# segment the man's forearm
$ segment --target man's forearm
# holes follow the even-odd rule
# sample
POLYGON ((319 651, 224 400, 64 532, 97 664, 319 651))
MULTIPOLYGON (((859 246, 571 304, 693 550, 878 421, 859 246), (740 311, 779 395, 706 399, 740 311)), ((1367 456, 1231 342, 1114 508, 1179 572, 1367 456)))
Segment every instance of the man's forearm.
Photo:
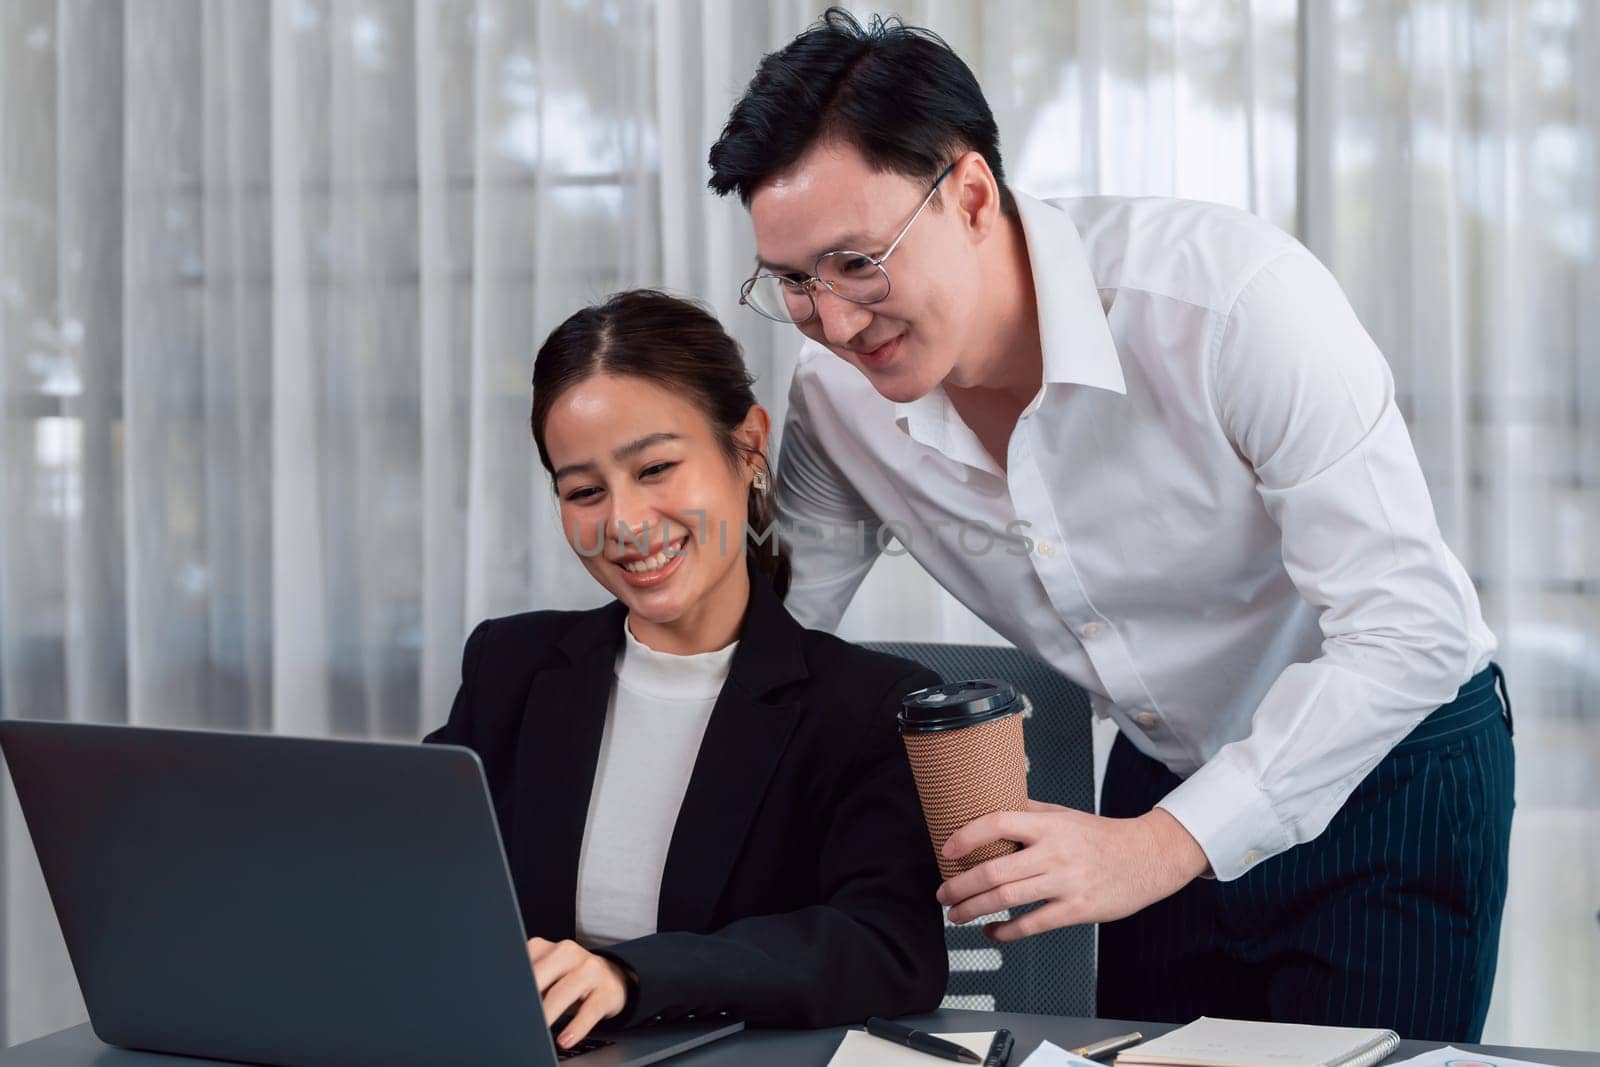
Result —
POLYGON ((1169 895, 1196 878, 1209 873, 1210 869, 1209 861, 1199 843, 1172 814, 1161 808, 1155 808, 1138 819, 1152 839, 1151 854, 1161 858, 1162 864, 1167 868, 1163 881, 1176 883, 1165 895, 1169 895))

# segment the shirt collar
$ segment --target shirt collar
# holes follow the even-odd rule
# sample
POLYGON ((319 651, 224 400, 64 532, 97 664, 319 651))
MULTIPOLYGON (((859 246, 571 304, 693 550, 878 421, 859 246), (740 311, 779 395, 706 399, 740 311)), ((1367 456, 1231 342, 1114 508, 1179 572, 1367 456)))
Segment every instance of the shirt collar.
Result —
POLYGON ((932 438, 942 424, 942 413, 948 402, 941 385, 936 387, 927 394, 909 402, 893 402, 894 419, 898 427, 919 442, 932 444, 932 438))
POLYGON ((896 425, 914 441, 970 467, 984 471, 1003 479, 1004 473, 982 444, 975 433, 955 409, 941 384, 914 401, 893 404, 896 425))
POLYGON ((928 394, 911 401, 893 403, 896 425, 917 442, 947 454, 952 451, 952 420, 960 421, 942 386, 937 384, 928 394))
POLYGON ((1084 243, 1069 214, 1062 208, 1024 194, 1014 193, 1027 244, 1036 293, 1043 356, 1044 382, 1055 384, 1078 384, 1125 394, 1126 387, 1120 361, 1084 243))
POLYGON ((625 621, 623 628, 623 647, 618 655, 614 672, 617 682, 649 697, 669 701, 712 701, 721 693, 738 645, 737 640, 716 651, 684 655, 655 650, 638 640, 625 621))
MULTIPOLYGON (((1075 384, 1126 394, 1126 386, 1119 358, 1083 241, 1066 210, 1022 193, 1013 192, 1025 236, 1036 293, 1043 361, 1043 379, 1046 384, 1075 384)), ((920 442, 946 450, 951 434, 950 419, 957 418, 941 386, 913 401, 894 404, 895 419, 900 428, 920 442)))

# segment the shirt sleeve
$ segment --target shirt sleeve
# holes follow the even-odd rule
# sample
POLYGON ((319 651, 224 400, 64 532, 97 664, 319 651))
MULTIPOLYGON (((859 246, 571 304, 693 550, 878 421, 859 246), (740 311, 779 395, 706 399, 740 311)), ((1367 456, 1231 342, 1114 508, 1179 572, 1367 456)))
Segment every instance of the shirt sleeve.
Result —
POLYGON ((1226 746, 1160 803, 1198 840, 1219 880, 1235 879, 1258 862, 1319 835, 1362 779, 1427 713, 1452 699, 1473 668, 1476 596, 1442 539, 1416 455, 1396 405, 1391 371, 1328 271, 1299 245, 1262 266, 1241 290, 1224 324, 1212 358, 1212 402, 1223 431, 1254 472, 1260 501, 1282 532, 1283 565, 1301 595, 1317 609, 1323 639, 1318 659, 1285 668, 1256 708, 1248 736, 1226 746))
POLYGON ((792 576, 784 606, 802 626, 832 632, 879 555, 878 535, 882 524, 874 509, 857 493, 827 454, 809 395, 806 359, 803 354, 791 385, 788 412, 782 432, 775 482, 775 495, 780 537, 791 556, 792 576))

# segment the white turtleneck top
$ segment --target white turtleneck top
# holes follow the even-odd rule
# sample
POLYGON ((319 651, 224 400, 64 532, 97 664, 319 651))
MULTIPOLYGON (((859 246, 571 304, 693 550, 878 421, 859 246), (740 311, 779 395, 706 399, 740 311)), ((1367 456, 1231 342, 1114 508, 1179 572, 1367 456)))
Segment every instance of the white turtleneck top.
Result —
POLYGON ((624 645, 618 657, 580 854, 576 907, 576 939, 586 947, 599 948, 656 932, 663 869, 676 821, 712 710, 726 679, 737 643, 706 654, 676 655, 652 650, 636 640, 624 623, 624 645))

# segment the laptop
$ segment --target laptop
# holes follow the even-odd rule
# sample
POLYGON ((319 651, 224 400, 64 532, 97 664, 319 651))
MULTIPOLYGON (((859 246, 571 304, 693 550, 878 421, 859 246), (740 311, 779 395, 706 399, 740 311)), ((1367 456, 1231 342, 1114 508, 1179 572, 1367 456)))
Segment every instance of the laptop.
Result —
POLYGON ((602 1033, 578 1056, 558 1055, 543 1015, 510 876, 478 757, 464 748, 64 723, 0 721, 0 741, 96 1035, 110 1045, 217 1059, 288 1065, 509 1064, 552 1067, 561 1059, 583 1067, 642 1067, 739 1031, 743 1024, 722 1019, 602 1033))

